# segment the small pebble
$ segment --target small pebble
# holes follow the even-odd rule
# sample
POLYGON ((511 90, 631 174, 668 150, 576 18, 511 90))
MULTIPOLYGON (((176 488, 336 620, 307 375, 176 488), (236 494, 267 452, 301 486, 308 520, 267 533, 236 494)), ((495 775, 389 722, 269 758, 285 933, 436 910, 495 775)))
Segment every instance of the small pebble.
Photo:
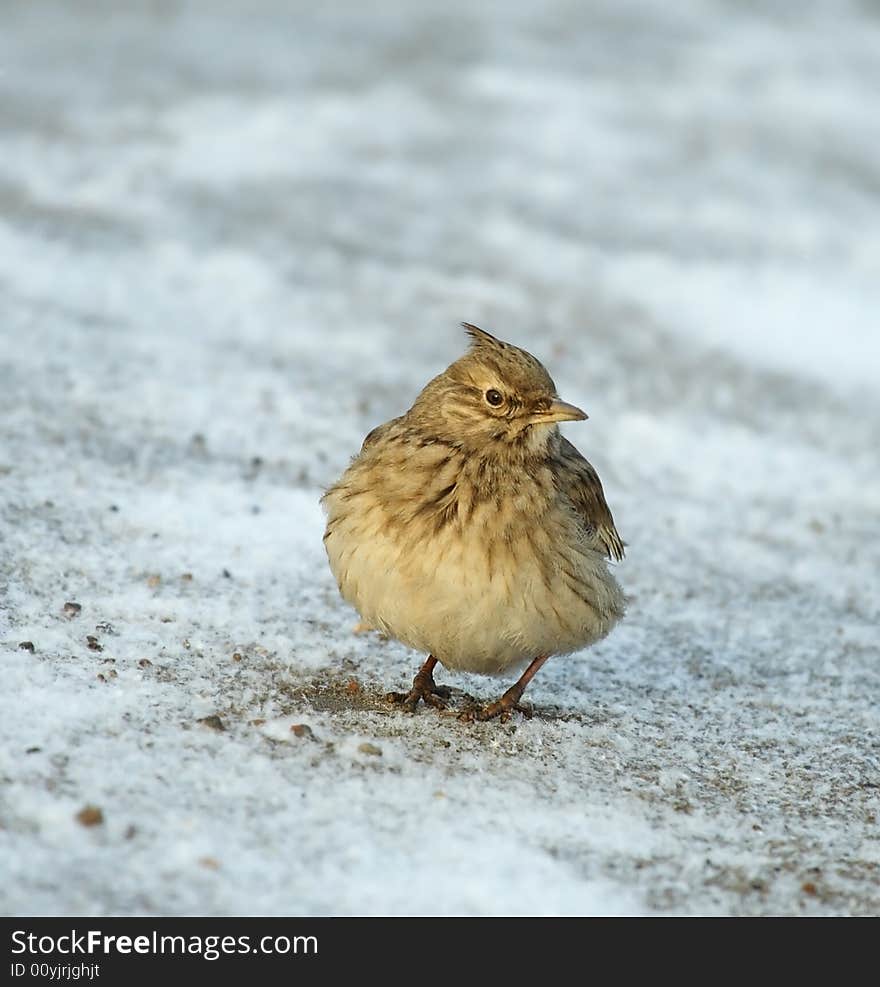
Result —
POLYGON ((69 619, 79 615, 83 609, 80 603, 69 601, 64 604, 61 612, 69 619))
POLYGON ((76 820, 82 825, 86 827, 90 827, 102 824, 104 820, 103 812, 99 807, 89 804, 81 809, 75 816, 76 820))
POLYGON ((198 723, 202 725, 218 731, 224 731, 226 728, 221 718, 215 714, 197 720, 198 723))
POLYGON ((369 742, 364 742, 357 747, 359 752, 372 756, 382 756, 383 753, 381 747, 369 742))
POLYGON ((19 649, 27 651, 34 653, 35 649, 33 642, 29 641, 23 641, 18 644, 19 649))

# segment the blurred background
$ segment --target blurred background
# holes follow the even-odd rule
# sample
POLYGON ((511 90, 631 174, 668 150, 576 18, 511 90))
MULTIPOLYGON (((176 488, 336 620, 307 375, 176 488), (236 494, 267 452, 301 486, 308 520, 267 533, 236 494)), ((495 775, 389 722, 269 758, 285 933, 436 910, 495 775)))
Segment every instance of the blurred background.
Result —
MULTIPOLYGON (((69 874, 64 891, 19 879, 8 912, 94 903, 111 910, 274 911, 313 910, 568 911, 876 911, 875 857, 865 850, 878 774, 878 573, 880 569, 880 6, 875 2, 462 2, 227 0, 132 2, 9 0, 0 4, 0 468, 6 536, 0 583, 0 633, 17 699, 4 722, 46 756, 6 765, 22 794, 13 831, 31 834, 30 857, 69 874), (549 664, 533 687, 535 705, 564 715, 511 770, 477 742, 466 764, 493 772, 499 801, 484 803, 484 831, 507 834, 491 851, 447 829, 446 867, 484 876, 479 887, 441 880, 413 899, 405 853, 420 825, 382 782, 365 794, 357 768, 325 767, 353 814, 266 803, 284 824, 246 852, 255 825, 247 807, 217 806, 203 789, 206 740, 178 734, 176 723, 220 711, 228 723, 219 785, 257 799, 296 789, 297 757, 276 762, 240 724, 286 716, 309 675, 325 676, 315 696, 354 673, 378 696, 412 676, 416 655, 354 636, 323 559, 318 499, 374 425, 404 411, 426 381, 464 351, 463 320, 533 351, 591 420, 566 431, 598 469, 630 555, 618 574, 632 600, 628 619, 610 639, 577 660, 549 664), (114 784, 134 809, 164 814, 132 844, 119 836, 116 870, 101 871, 63 824, 86 797, 111 803, 114 784), (154 767, 134 736, 105 758, 121 703, 136 726, 166 740, 171 774, 192 770, 186 793, 135 786, 132 766, 154 767), (95 693, 95 652, 58 610, 72 596, 117 627, 115 692, 95 693), (547 749, 565 765, 566 788, 543 792, 548 815, 516 829, 505 801, 522 781, 548 786, 547 749), (290 860, 278 871, 272 847, 320 831, 321 885, 290 860), (192 884, 152 885, 154 853, 173 836, 175 866, 192 884), (573 824, 598 804, 613 806, 601 846, 573 824), (523 859, 539 877, 525 901, 512 895, 523 859), (78 764, 58 767, 52 746, 80 749, 78 764), (170 670, 161 682, 135 663, 142 655, 170 670), (381 837, 369 828, 394 817, 403 831, 381 837), (191 769, 180 767, 180 745, 195 745, 191 769), (619 896, 583 882, 618 881, 619 896), (351 860, 351 845, 385 847, 351 860), (227 860, 206 876, 200 858, 227 860)), ((424 716, 397 729, 405 780, 413 750, 427 772, 442 725, 424 716)), ((438 768, 449 806, 474 806, 464 775, 453 751, 438 768)), ((328 712, 315 729, 383 734, 378 699, 340 727, 328 712)), ((498 683, 463 679, 473 693, 487 697, 498 683)))
POLYGON ((403 330, 426 362, 454 352, 450 334, 461 319, 482 321, 540 350, 546 338, 577 350, 558 366, 607 394, 625 386, 633 400, 689 401, 692 390, 730 394, 700 357, 709 350, 764 371, 794 372, 822 383, 872 386, 878 300, 878 122, 871 97, 880 84, 880 9, 875 3, 751 3, 693 0, 671 6, 642 0, 578 3, 340 2, 329 4, 163 0, 129 3, 6 2, 0 53, 3 247, 11 331, 27 329, 27 301, 43 289, 77 317, 70 327, 94 335, 106 321, 116 332, 239 339, 243 348, 270 337, 279 350, 309 357, 305 336, 317 340, 334 390, 351 352, 376 358, 379 373, 394 374, 391 340, 403 330), (688 360, 687 385, 661 364, 634 385, 625 383, 634 361, 669 346, 688 360))

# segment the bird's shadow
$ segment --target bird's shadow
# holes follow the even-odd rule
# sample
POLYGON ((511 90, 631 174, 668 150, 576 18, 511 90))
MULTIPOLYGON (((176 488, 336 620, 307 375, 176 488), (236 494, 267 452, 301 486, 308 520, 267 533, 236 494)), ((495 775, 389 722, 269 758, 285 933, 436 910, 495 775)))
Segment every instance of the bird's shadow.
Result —
MULTIPOLYGON (((364 683, 354 676, 323 675, 306 682, 291 683, 283 690, 293 703, 289 713, 307 708, 315 711, 342 714, 362 712, 405 718, 421 718, 470 724, 475 722, 474 713, 496 696, 480 698, 462 689, 450 687, 445 709, 430 708, 421 703, 412 714, 389 698, 389 691, 376 683, 364 683)), ((558 708, 524 704, 523 709, 487 722, 486 725, 522 722, 533 719, 546 722, 559 722, 581 719, 578 713, 565 712, 558 708)))

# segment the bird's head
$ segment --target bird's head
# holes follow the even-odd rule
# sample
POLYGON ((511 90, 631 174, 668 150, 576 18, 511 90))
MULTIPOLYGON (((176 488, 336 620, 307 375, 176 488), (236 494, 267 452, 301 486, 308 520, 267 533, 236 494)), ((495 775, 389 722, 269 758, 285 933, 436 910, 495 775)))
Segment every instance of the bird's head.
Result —
POLYGON ((588 416, 578 408, 559 399, 554 382, 540 361, 524 350, 499 340, 475 326, 465 323, 464 328, 472 340, 469 352, 451 365, 423 389, 409 413, 422 429, 430 431, 439 438, 483 454, 508 454, 516 450, 526 453, 542 453, 560 421, 584 420, 588 416))

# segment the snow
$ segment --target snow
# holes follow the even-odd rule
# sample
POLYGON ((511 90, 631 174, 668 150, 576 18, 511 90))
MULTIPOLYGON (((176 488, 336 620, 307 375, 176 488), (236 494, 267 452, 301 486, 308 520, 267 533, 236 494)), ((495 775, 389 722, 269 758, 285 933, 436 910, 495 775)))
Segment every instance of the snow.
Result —
MULTIPOLYGON (((879 909, 880 713, 880 472, 879 128, 872 95, 880 84, 880 16, 869 4, 816 2, 804 5, 592 3, 298 5, 205 0, 114 7, 33 0, 7 9, 0 38, 0 848, 0 912, 22 914, 876 914, 879 909), (600 647, 546 664, 527 692, 535 717, 472 725, 430 710, 403 716, 382 698, 407 684, 422 659, 396 643, 351 632, 357 618, 340 600, 324 558, 319 497, 375 424, 403 411, 423 384, 463 350, 462 319, 482 325, 542 357, 565 397, 591 414, 565 431, 598 467, 629 553, 617 572, 631 599, 628 617, 600 647), (87 804, 100 808, 104 822, 87 827, 75 818, 87 804)), ((505 682, 440 672, 456 692, 494 699, 505 682)))

